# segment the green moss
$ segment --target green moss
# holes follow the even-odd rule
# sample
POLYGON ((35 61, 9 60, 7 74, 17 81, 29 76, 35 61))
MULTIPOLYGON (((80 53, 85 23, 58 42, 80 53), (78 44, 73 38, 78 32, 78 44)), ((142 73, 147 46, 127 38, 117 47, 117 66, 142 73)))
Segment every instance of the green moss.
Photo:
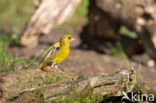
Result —
POLYGON ((80 102, 73 100, 71 100, 67 103, 80 103, 80 102))
POLYGON ((133 90, 135 92, 143 93, 147 93, 146 89, 145 88, 145 84, 143 83, 138 83, 140 84, 136 84, 133 90))
POLYGON ((71 75, 64 75, 53 73, 48 74, 50 75, 46 75, 47 77, 45 78, 49 78, 44 80, 44 82, 43 80, 44 84, 52 84, 57 82, 61 82, 64 83, 62 82, 72 81, 76 79, 77 77, 75 74, 71 75))
MULTIPOLYGON (((30 85, 28 87, 32 88, 44 85, 47 85, 57 83, 61 83, 69 81, 69 82, 74 80, 78 77, 77 76, 76 74, 67 75, 69 74, 65 75, 61 75, 61 72, 60 74, 58 73, 46 73, 46 71, 44 75, 42 72, 42 77, 40 73, 41 72, 43 71, 41 71, 39 72, 34 75, 37 75, 33 78, 32 79, 30 75, 27 79, 28 81, 26 82, 29 82, 25 85, 29 84, 30 85)), ((33 75, 32 73, 31 75, 33 75)))
POLYGON ((94 94, 93 90, 88 90, 89 88, 88 89, 86 88, 85 90, 83 90, 83 94, 81 94, 81 96, 80 95, 75 95, 75 94, 80 94, 78 93, 79 92, 79 90, 76 90, 73 92, 73 98, 74 98, 74 100, 76 100, 78 103, 99 103, 103 99, 103 96, 99 94, 94 94), (74 96, 75 95, 75 96, 74 96))
POLYGON ((120 29, 120 33, 123 35, 125 35, 131 38, 137 38, 137 36, 136 32, 130 30, 126 27, 125 26, 121 26, 120 29))
POLYGON ((39 89, 40 90, 36 90, 34 93, 34 97, 35 101, 36 101, 40 103, 45 103, 45 100, 43 98, 43 90, 39 89))
POLYGON ((83 100, 84 102, 85 103, 98 103, 103 100, 103 96, 98 94, 99 95, 94 95, 96 94, 88 96, 83 100))
POLYGON ((68 103, 99 103, 101 100, 102 102, 103 96, 99 94, 94 94, 92 89, 91 91, 90 88, 85 88, 84 90, 80 90, 81 88, 81 86, 78 86, 74 91, 73 89, 65 94, 59 94, 55 97, 59 97, 60 98, 55 101, 54 99, 54 102, 59 103, 63 103, 61 102, 68 103), (80 92, 83 91, 83 93, 80 92))
POLYGON ((68 100, 68 103, 98 103, 103 100, 103 96, 97 95, 87 95, 89 96, 79 97, 78 97, 73 100, 68 100))

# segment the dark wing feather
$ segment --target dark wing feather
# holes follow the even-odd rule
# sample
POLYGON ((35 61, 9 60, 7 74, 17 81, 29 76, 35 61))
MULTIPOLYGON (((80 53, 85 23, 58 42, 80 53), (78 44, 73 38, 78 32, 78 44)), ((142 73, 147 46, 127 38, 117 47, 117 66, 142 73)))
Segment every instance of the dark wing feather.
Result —
POLYGON ((55 44, 51 46, 51 47, 46 50, 41 59, 40 64, 46 60, 47 58, 51 56, 51 58, 56 56, 54 55, 56 55, 59 53, 60 49, 60 44, 59 43, 55 43, 55 44))

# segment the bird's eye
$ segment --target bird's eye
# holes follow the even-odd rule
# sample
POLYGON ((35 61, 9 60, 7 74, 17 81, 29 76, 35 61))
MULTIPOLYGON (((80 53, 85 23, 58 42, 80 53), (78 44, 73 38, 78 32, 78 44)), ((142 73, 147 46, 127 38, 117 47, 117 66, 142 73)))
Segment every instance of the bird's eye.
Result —
POLYGON ((69 37, 67 38, 71 39, 71 37, 69 37))

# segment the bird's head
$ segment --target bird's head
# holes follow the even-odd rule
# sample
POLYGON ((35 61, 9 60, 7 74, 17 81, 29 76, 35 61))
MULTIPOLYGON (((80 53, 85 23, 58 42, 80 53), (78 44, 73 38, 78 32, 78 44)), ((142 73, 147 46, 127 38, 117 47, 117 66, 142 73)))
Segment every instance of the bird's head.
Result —
POLYGON ((61 36, 60 43, 63 44, 70 44, 70 42, 76 40, 73 38, 74 37, 68 34, 66 36, 65 34, 62 38, 61 36))

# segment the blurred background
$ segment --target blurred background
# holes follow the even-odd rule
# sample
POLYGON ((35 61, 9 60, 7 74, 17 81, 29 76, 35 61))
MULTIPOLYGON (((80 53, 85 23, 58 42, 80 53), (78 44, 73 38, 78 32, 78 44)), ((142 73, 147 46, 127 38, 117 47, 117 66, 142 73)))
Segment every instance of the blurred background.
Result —
POLYGON ((82 74, 93 75, 101 74, 106 75, 111 74, 121 69, 128 69, 133 67, 137 72, 137 80, 140 82, 145 82, 151 89, 156 90, 156 68, 155 64, 156 60, 156 0, 137 0, 139 1, 131 0, 113 0, 109 2, 108 0, 0 0, 0 68, 0 72, 8 72, 21 69, 35 68, 38 64, 39 58, 41 57, 42 51, 49 47, 51 45, 59 40, 59 38, 66 34, 71 34, 77 39, 71 44, 72 48, 70 56, 66 61, 59 65, 62 70, 66 72, 74 72, 82 74))

